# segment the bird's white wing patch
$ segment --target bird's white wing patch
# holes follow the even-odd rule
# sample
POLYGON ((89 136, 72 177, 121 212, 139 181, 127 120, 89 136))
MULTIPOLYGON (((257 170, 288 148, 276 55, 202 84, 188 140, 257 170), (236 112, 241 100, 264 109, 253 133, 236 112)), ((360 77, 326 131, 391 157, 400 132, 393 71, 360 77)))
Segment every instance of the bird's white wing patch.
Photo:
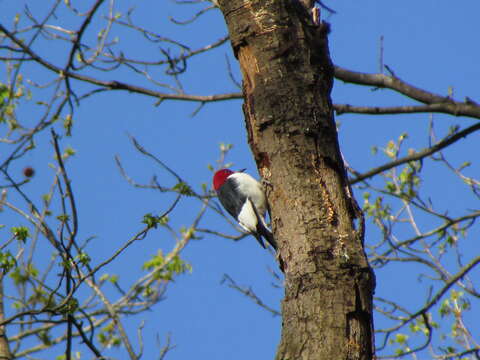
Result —
POLYGON ((256 214, 253 208, 251 200, 247 198, 238 216, 238 221, 242 228, 246 231, 250 233, 256 233, 258 221, 256 214))
POLYGON ((250 175, 245 173, 238 173, 238 172, 229 176, 229 178, 233 178, 235 181, 239 192, 248 196, 255 206, 260 216, 265 216, 266 210, 266 200, 264 192, 261 184, 250 175))

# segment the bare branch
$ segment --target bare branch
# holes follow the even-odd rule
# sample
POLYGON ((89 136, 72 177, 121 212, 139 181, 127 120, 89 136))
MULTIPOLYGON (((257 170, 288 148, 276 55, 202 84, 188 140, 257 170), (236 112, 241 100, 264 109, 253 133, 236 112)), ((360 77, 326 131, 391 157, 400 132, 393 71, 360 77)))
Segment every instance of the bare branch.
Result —
POLYGON ((250 299, 259 306, 269 312, 274 316, 281 316, 281 313, 265 304, 254 292, 250 287, 246 288, 239 285, 228 275, 224 274, 221 284, 227 282, 227 286, 234 289, 238 291, 250 299))
POLYGON ((410 98, 429 105, 436 104, 441 111, 440 112, 451 114, 457 116, 468 116, 480 119, 480 107, 468 99, 463 103, 455 101, 449 97, 438 95, 418 88, 405 82, 394 75, 389 76, 384 74, 372 74, 356 72, 345 69, 335 65, 335 78, 350 83, 367 86, 373 86, 377 88, 387 88, 400 93, 410 98))
POLYGON ((114 80, 110 81, 106 81, 69 71, 66 71, 49 62, 37 54, 30 48, 17 38, 0 23, 0 31, 3 33, 35 61, 51 71, 56 73, 60 76, 64 77, 68 77, 103 87, 112 90, 124 90, 157 98, 161 100, 176 100, 200 102, 212 102, 236 99, 242 99, 242 93, 232 93, 213 95, 205 95, 169 94, 156 91, 131 84, 129 84, 114 80))
POLYGON ((354 184, 362 181, 390 169, 405 163, 420 160, 433 154, 454 143, 459 140, 480 129, 480 122, 479 122, 464 129, 452 135, 448 136, 433 146, 429 148, 423 150, 396 160, 375 168, 352 179, 349 184, 354 184))
POLYGON ((419 113, 442 113, 458 117, 461 116, 468 116, 480 119, 480 110, 478 114, 467 114, 454 110, 451 105, 443 103, 434 103, 436 104, 422 105, 400 106, 385 107, 371 106, 355 106, 347 104, 335 104, 334 107, 337 115, 349 113, 377 115, 398 114, 419 113))

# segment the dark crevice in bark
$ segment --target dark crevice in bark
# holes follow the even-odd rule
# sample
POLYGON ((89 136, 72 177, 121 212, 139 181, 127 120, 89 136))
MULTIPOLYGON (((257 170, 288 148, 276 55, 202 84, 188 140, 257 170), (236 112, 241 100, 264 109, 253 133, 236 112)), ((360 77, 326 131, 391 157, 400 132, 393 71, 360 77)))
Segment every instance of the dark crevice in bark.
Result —
MULTIPOLYGON (((350 352, 350 359, 373 359, 374 347, 373 329, 371 321, 371 308, 366 311, 364 301, 362 301, 361 290, 359 287, 359 283, 355 283, 355 290, 356 297, 355 302, 355 311, 349 312, 347 315, 347 325, 346 330, 347 344, 351 347, 353 347, 350 352), (362 351, 359 352, 364 356, 362 357, 358 357, 359 350, 355 347, 362 347, 362 351)), ((370 271, 366 271, 369 272, 363 274, 368 278, 372 277, 370 271)))

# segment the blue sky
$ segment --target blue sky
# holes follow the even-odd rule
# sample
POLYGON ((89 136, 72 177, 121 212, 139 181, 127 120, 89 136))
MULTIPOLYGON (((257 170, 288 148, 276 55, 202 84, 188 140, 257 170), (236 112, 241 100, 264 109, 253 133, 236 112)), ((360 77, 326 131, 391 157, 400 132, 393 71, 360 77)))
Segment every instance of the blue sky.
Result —
MULTIPOLYGON (((199 191, 202 183, 210 185, 212 173, 206 167, 219 157, 219 143, 235 144, 226 160, 256 175, 255 166, 247 143, 240 100, 206 105, 195 117, 190 116, 198 104, 183 102, 166 102, 156 107, 154 99, 124 92, 111 92, 97 95, 85 101, 75 110, 73 137, 61 139, 62 146, 72 146, 78 153, 68 161, 68 168, 77 200, 80 219, 80 239, 95 236, 89 248, 93 261, 101 261, 142 228, 141 219, 145 213, 160 213, 169 207, 173 197, 149 190, 141 190, 131 187, 120 174, 113 157, 119 155, 128 174, 140 182, 147 182, 155 174, 161 184, 173 185, 176 180, 154 163, 137 154, 127 135, 132 135, 147 149, 166 163, 199 191)), ((156 350, 156 335, 162 343, 170 332, 174 347, 167 359, 205 358, 218 359, 273 358, 280 338, 281 319, 263 310, 237 292, 220 283, 226 273, 241 285, 249 286, 270 306, 279 309, 283 290, 273 286, 274 279, 268 269, 277 267, 272 255, 260 248, 252 236, 236 242, 205 234, 202 239, 191 242, 182 255, 193 267, 192 273, 178 277, 169 287, 165 299, 153 311, 125 321, 132 331, 144 319, 145 358, 153 358, 156 350)), ((480 102, 478 61, 480 57, 478 45, 480 2, 472 0, 454 4, 443 0, 391 2, 383 1, 338 1, 327 2, 338 14, 326 16, 331 25, 330 50, 334 63, 355 71, 375 72, 379 70, 379 38, 384 36, 384 61, 403 80, 445 96, 451 86, 457 99, 468 96, 480 102)), ((339 117, 341 149, 348 163, 360 172, 387 161, 386 156, 370 154, 372 145, 382 147, 405 131, 410 135, 405 146, 418 149, 428 146, 428 114, 377 117, 345 114, 339 117)), ((208 13, 191 26, 172 25, 167 18, 186 19, 200 6, 177 5, 169 1, 142 1, 115 5, 123 13, 135 3, 134 19, 147 28, 179 40, 194 48, 213 42, 226 34, 223 18, 217 10, 208 13)), ((238 67, 228 43, 215 51, 193 59, 181 80, 187 93, 205 95, 239 91, 227 76, 226 56, 230 60, 235 76, 240 79, 238 67)), ((394 266, 377 271, 377 295, 394 298, 412 310, 422 302, 427 282, 418 282, 418 268, 394 266)), ((155 230, 145 239, 136 243, 104 271, 117 274, 125 284, 141 274, 141 265, 160 248, 168 252, 175 242, 164 230, 155 230)), ((430 161, 424 186, 440 208, 459 214, 465 207, 478 208, 478 204, 465 191, 450 187, 450 178, 430 161)), ((34 166, 37 174, 25 189, 38 202, 54 175, 47 163, 53 160, 48 132, 37 138, 37 151, 29 154, 16 164, 12 172, 21 178, 21 169, 28 165, 34 166)), ((412 101, 386 90, 377 91, 337 82, 332 93, 333 102, 357 105, 402 105, 412 101)), ((146 59, 157 58, 157 46, 143 46, 138 37, 119 29, 118 35, 125 53, 146 59)), ((171 215, 173 225, 177 228, 191 223, 200 208, 199 201, 184 199, 171 215)), ((457 165, 478 152, 478 136, 473 135, 445 152, 457 165)), ((58 65, 66 63, 60 47, 41 40, 36 50, 58 65)), ((438 136, 445 135, 452 124, 471 125, 473 120, 434 115, 438 136)), ((209 212, 200 226, 236 235, 236 231, 217 215, 209 212)), ((14 2, 2 0, 0 4, 0 22, 10 23, 13 14, 21 11, 23 1, 14 2)), ((150 87, 154 86, 124 69, 116 74, 100 73, 102 79, 117 79, 150 87)), ((25 76, 43 83, 52 77, 35 65, 25 66, 25 76)), ((39 110, 33 106, 18 111, 23 119, 39 117, 39 110)), ((18 223, 19 219, 2 212, 0 224, 18 223)), ((464 249, 474 252, 473 240, 479 231, 473 230, 464 249)), ((379 236, 378 229, 368 226, 366 241, 379 236)), ((28 1, 34 13, 45 11, 36 2, 28 1)), ((423 230, 431 228, 427 218, 421 218, 423 230)), ((58 18, 58 23, 68 24, 71 18, 58 18)), ((479 167, 474 163, 469 174, 478 173, 479 167)), ((158 79, 165 80, 164 75, 158 70, 158 79)), ((106 14, 107 9, 104 5, 99 14, 106 14)), ((83 84, 74 83, 82 89, 89 88, 83 84)), ((94 30, 85 36, 96 37, 94 30)))

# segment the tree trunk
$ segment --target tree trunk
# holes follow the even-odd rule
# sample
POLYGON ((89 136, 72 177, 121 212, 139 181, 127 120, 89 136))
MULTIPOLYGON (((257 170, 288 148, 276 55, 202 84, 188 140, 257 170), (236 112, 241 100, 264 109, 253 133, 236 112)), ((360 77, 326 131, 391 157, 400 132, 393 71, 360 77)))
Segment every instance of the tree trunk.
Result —
POLYGON ((308 359, 372 359, 374 352, 372 312, 372 297, 375 284, 373 272, 369 266, 363 248, 363 216, 351 194, 339 148, 330 95, 333 79, 333 67, 329 56, 327 36, 328 24, 315 24, 310 13, 297 0, 219 0, 219 5, 226 19, 234 52, 239 61, 243 76, 244 111, 250 146, 254 154, 260 173, 267 182, 266 190, 272 213, 272 226, 279 245, 279 257, 285 272, 285 297, 282 304, 283 319, 282 336, 276 359, 281 360, 308 359), (355 218, 359 223, 359 229, 355 229, 355 218))

